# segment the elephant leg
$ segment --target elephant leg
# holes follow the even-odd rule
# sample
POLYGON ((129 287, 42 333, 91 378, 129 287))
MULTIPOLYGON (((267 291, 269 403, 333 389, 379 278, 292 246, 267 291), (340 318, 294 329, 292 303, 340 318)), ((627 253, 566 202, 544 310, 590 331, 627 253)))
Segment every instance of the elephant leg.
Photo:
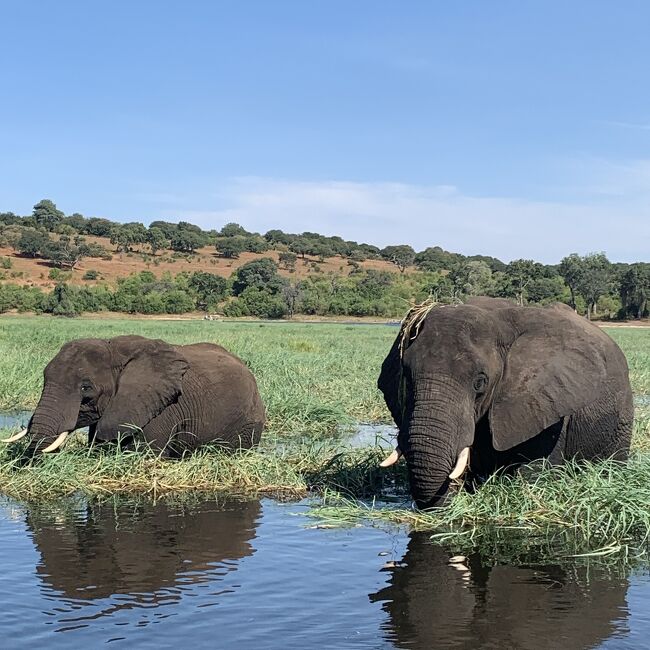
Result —
POLYGON ((95 440, 96 434, 96 428, 97 428, 96 424, 91 424, 88 428, 88 445, 91 446, 93 445, 95 440))

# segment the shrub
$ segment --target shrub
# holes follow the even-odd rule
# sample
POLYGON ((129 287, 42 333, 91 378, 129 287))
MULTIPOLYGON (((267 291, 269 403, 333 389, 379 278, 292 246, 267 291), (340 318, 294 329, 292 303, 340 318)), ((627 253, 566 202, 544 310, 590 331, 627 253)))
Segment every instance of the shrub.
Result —
POLYGON ((82 277, 83 280, 89 280, 89 281, 98 279, 100 275, 99 271, 92 269, 90 269, 86 271, 82 277))

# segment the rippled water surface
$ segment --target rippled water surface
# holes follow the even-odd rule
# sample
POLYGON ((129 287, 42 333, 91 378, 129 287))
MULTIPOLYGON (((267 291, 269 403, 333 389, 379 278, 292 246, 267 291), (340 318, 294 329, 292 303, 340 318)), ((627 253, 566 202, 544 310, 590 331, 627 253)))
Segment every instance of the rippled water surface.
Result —
POLYGON ((464 561, 450 565, 451 551, 431 544, 427 535, 360 527, 342 530, 315 528, 315 521, 306 517, 307 503, 279 503, 272 500, 241 501, 203 498, 179 503, 124 499, 97 503, 75 497, 45 506, 26 505, 5 499, 0 502, 0 543, 3 571, 0 613, 2 647, 57 648, 111 646, 249 648, 631 648, 646 647, 650 633, 650 582, 643 570, 628 574, 594 565, 495 565, 477 553, 469 554, 464 561))

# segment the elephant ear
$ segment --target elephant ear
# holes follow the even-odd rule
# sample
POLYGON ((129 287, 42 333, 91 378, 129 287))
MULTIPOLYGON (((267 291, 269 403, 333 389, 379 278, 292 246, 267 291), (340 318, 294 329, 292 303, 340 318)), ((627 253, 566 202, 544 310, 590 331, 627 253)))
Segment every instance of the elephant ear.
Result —
POLYGON ((605 388, 608 351, 611 342, 602 332, 573 313, 554 308, 540 309, 527 308, 520 311, 523 322, 518 324, 520 333, 511 347, 507 357, 503 375, 496 389, 489 415, 494 447, 501 452, 532 438, 564 417, 569 416, 598 398, 605 388))
POLYGON ((401 429, 402 423, 402 401, 401 397, 402 387, 402 366, 400 354, 400 336, 398 336, 393 344, 391 349, 383 362, 377 384, 378 388, 383 393, 386 404, 397 426, 401 429))
POLYGON ((116 437, 119 432, 126 433, 133 431, 131 425, 142 428, 180 396, 182 377, 190 366, 180 351, 161 340, 153 340, 135 336, 122 336, 111 339, 109 343, 119 373, 116 392, 110 401, 97 426, 97 433, 101 439, 110 439, 116 437))

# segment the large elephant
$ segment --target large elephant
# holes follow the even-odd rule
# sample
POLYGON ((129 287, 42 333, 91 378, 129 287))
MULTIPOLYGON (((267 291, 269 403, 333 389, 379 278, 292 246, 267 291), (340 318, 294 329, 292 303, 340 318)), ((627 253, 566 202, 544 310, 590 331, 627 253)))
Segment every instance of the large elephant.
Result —
POLYGON ((12 442, 24 435, 31 435, 29 451, 53 451, 61 446, 69 432, 82 427, 89 427, 89 442, 113 441, 120 438, 127 441, 140 433, 153 449, 167 456, 173 456, 207 443, 214 443, 230 449, 251 447, 259 442, 265 419, 265 410, 252 374, 240 359, 218 345, 207 343, 176 346, 138 336, 119 336, 111 339, 78 339, 65 344, 45 368, 43 393, 26 430, 8 439, 12 442))
POLYGON ((383 626, 384 636, 391 646, 410 648, 452 648, 472 650, 479 648, 538 650, 565 648, 593 648, 612 636, 626 632, 629 613, 626 598, 629 581, 619 574, 583 564, 552 564, 496 565, 474 552, 461 563, 450 563, 453 554, 430 541, 430 533, 412 533, 402 562, 390 571, 389 585, 368 596, 372 602, 379 602, 389 618, 383 626))
POLYGON ((580 317, 564 304, 545 308, 519 307, 503 299, 476 298, 465 304, 439 306, 410 312, 382 366, 378 384, 399 431, 397 449, 382 465, 392 464, 403 454, 407 462, 411 492, 418 506, 425 508, 444 502, 450 488, 465 474, 466 478, 480 478, 501 469, 544 457, 555 465, 567 459, 627 458, 633 422, 633 399, 625 357, 613 340, 598 327, 580 317))

